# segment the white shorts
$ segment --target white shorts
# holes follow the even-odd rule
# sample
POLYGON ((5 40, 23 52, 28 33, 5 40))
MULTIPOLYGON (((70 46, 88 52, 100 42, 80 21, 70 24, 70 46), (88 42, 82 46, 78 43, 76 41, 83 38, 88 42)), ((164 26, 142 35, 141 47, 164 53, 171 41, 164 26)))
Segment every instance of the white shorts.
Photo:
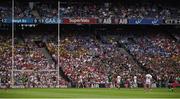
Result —
POLYGON ((148 81, 147 81, 144 83, 150 85, 152 83, 148 81))
POLYGON ((117 84, 120 84, 120 81, 117 81, 117 84))

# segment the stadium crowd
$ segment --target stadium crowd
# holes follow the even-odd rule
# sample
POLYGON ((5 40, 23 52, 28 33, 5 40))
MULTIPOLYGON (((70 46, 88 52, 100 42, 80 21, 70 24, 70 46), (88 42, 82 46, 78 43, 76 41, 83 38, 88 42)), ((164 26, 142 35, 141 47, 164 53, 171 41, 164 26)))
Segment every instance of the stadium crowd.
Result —
POLYGON ((23 88, 56 88, 60 85, 62 86, 64 85, 65 87, 65 81, 63 81, 61 77, 58 79, 58 72, 56 71, 15 71, 13 77, 14 75, 14 86, 18 86, 19 88, 19 86, 23 88), (59 80, 60 84, 58 84, 58 80, 59 80))
POLYGON ((179 58, 180 52, 179 48, 180 46, 178 42, 175 42, 172 37, 167 36, 164 34, 149 34, 140 35, 140 36, 136 34, 137 35, 129 35, 131 36, 129 37, 134 39, 129 39, 126 37, 122 37, 121 43, 122 41, 125 45, 125 46, 140 64, 148 69, 153 71, 154 75, 158 82, 158 86, 167 86, 169 77, 172 76, 177 77, 179 76, 180 62, 179 58))
MULTIPOLYGON (((14 41, 14 49, 12 49, 12 43, 11 36, 3 35, 0 34, 0 87, 10 84, 14 85, 17 87, 38 87, 42 88, 64 86, 89 87, 87 88, 102 87, 117 87, 117 79, 119 77, 121 86, 130 87, 138 87, 143 86, 145 78, 145 74, 150 71, 153 77, 153 87, 167 87, 170 78, 172 77, 178 79, 180 78, 179 72, 180 68, 180 46, 179 44, 180 38, 179 34, 171 35, 159 33, 142 34, 144 33, 128 33, 124 34, 120 33, 115 35, 108 34, 108 35, 87 34, 81 35, 80 34, 62 35, 59 41, 57 39, 57 35, 49 34, 35 35, 31 35, 31 33, 16 35, 14 41), (61 75, 57 73, 62 68, 61 75), (69 82, 65 80, 69 78, 69 82)), ((122 5, 111 3, 95 3, 83 2, 79 3, 75 2, 74 3, 62 2, 59 11, 58 10, 57 2, 46 3, 38 2, 31 3, 25 2, 16 2, 14 10, 15 11, 14 15, 16 19, 29 18, 35 18, 39 19, 50 18, 57 18, 60 11, 60 18, 154 18, 167 19, 180 18, 180 12, 179 8, 174 6, 161 4, 151 4, 150 2, 130 5, 122 5)), ((6 4, 0 4, 0 19, 9 18, 12 16, 12 10, 10 2, 6 4)), ((64 34, 69 34, 65 32, 64 34)))
POLYGON ((52 63, 48 61, 47 57, 45 57, 44 53, 42 50, 41 46, 40 46, 34 42, 40 37, 32 35, 34 36, 24 36, 23 39, 20 37, 15 37, 14 40, 15 41, 14 48, 14 54, 12 54, 12 46, 11 36, 1 35, 0 38, 0 47, 1 45, 0 52, 0 78, 0 83, 1 87, 8 85, 14 84, 14 87, 23 87, 21 88, 28 87, 39 87, 43 88, 52 87, 67 87, 67 82, 60 76, 58 76, 58 69, 54 62, 52 63), (12 59, 12 55, 14 56, 14 59, 12 59), (13 81, 12 78, 12 73, 13 75, 13 81), (12 62, 14 63, 12 66, 12 62))
POLYGON ((180 13, 180 10, 174 7, 161 4, 153 4, 149 2, 145 2, 147 3, 139 3, 131 5, 120 5, 112 3, 105 3, 102 5, 92 3, 82 4, 72 4, 66 5, 61 7, 60 10, 61 17, 73 17, 77 18, 77 17, 100 18, 159 18, 163 19, 170 18, 175 18, 179 17, 178 13, 180 13))
MULTIPOLYGON (((144 66, 148 69, 153 71, 152 73, 155 78, 154 82, 154 86, 163 86, 163 87, 167 86, 169 77, 171 76, 178 77, 179 63, 179 48, 178 50, 179 45, 172 39, 162 35, 158 34, 159 35, 153 35, 157 38, 146 36, 142 36, 135 38, 135 42, 129 42, 128 37, 133 35, 126 36, 123 39, 120 35, 117 39, 117 37, 111 37, 110 35, 106 36, 102 36, 101 39, 94 38, 93 36, 77 36, 63 37, 60 42, 59 53, 60 65, 63 69, 66 75, 79 86, 79 84, 86 87, 90 87, 95 84, 101 84, 103 83, 110 87, 109 83, 113 83, 110 85, 115 86, 116 78, 118 75, 122 77, 122 85, 127 84, 133 86, 133 77, 138 75, 138 85, 143 86, 144 73, 141 68, 137 66, 138 64, 133 61, 128 54, 124 53, 122 49, 119 47, 118 43, 125 43, 125 47, 130 50, 130 52, 135 59, 143 66, 144 66), (159 82, 155 82, 156 79, 159 82)), ((52 43, 47 44, 49 49, 53 55, 56 60, 58 59, 58 51, 57 45, 51 42, 52 43)))
MULTIPOLYGON (((62 2, 59 10, 61 19, 62 18, 88 18, 158 18, 162 19, 173 18, 179 18, 180 12, 180 11, 177 7, 170 5, 166 5, 158 3, 159 4, 155 4, 148 2, 145 3, 143 2, 135 4, 126 5, 124 4, 120 5, 113 3, 105 3, 101 4, 97 3, 81 2, 82 3, 74 2, 75 3, 62 2)), ((26 2, 21 2, 23 3, 16 2, 14 12, 15 10, 15 15, 14 13, 15 18, 35 18, 39 19, 48 18, 57 18, 58 16, 58 7, 57 3, 50 2, 52 3, 46 2, 42 3, 38 2, 34 2, 32 7, 26 2)), ((8 18, 13 15, 11 15, 11 3, 7 3, 6 5, 0 5, 0 19, 4 18, 8 18)))
MULTIPOLYGON (((67 78, 70 79, 71 85, 75 85, 77 87, 102 87, 103 84, 105 88, 106 87, 115 87, 117 82, 117 76, 121 76, 121 86, 130 87, 134 87, 134 77, 137 81, 137 86, 143 86, 146 71, 141 67, 144 67, 151 71, 151 73, 153 76, 153 83, 154 87, 167 87, 169 77, 179 77, 179 67, 180 63, 179 58, 179 44, 174 39, 169 36, 162 34, 153 34, 149 35, 139 34, 141 35, 131 33, 129 34, 125 35, 102 35, 98 38, 94 35, 80 35, 62 36, 59 42, 60 45, 58 49, 58 40, 53 38, 57 36, 50 36, 45 35, 42 37, 35 35, 21 36, 25 39, 18 37, 15 38, 14 61, 13 73, 14 81, 14 86, 35 87, 57 87, 58 85, 57 83, 59 79, 59 85, 66 86, 69 86, 69 84, 65 79, 60 76, 58 80, 58 69, 55 63, 49 62, 45 56, 46 53, 42 52, 40 46, 34 42, 38 39, 44 42, 50 55, 54 58, 55 62, 58 62, 58 54, 59 56, 59 65, 67 78)), ((1 72, 1 85, 5 84, 3 79, 8 79, 9 82, 11 78, 12 61, 11 44, 11 39, 5 38, 1 36, 1 67, 0 66, 1 72)))
MULTIPOLYGON (((113 83, 114 85, 116 80, 115 80, 117 75, 121 75, 125 78, 122 79, 129 79, 127 78, 131 76, 129 75, 135 73, 137 74, 139 73, 139 69, 135 69, 139 67, 135 64, 133 64, 132 60, 129 60, 129 56, 122 52, 121 53, 121 49, 117 47, 117 46, 116 42, 112 42, 108 44, 105 44, 99 41, 92 37, 78 36, 80 37, 73 36, 71 37, 64 37, 60 42, 59 53, 60 65, 63 69, 65 73, 70 79, 76 83, 78 87, 83 85, 83 87, 91 87, 102 83, 107 85, 107 87, 110 82, 115 82, 113 83)), ((53 55, 56 59, 57 61, 58 54, 57 47, 55 51, 50 49, 55 49, 55 44, 51 42, 51 43, 48 44, 48 48, 52 51, 53 55)))
POLYGON ((5 86, 5 84, 9 82, 11 78, 12 60, 11 62, 12 58, 12 49, 11 44, 12 40, 11 42, 11 38, 12 37, 8 36, 1 35, 0 38, 0 47, 1 45, 0 50, 0 84, 1 86, 5 86))
POLYGON ((24 70, 28 69, 29 70, 33 69, 36 70, 36 69, 41 70, 55 70, 55 68, 56 68, 54 63, 50 64, 47 59, 43 54, 43 53, 42 49, 37 46, 33 40, 34 40, 34 38, 29 36, 25 38, 23 42, 21 39, 19 39, 15 38, 15 54, 14 52, 15 56, 14 58, 15 62, 15 66, 14 69, 19 69, 17 70, 21 69, 24 70))

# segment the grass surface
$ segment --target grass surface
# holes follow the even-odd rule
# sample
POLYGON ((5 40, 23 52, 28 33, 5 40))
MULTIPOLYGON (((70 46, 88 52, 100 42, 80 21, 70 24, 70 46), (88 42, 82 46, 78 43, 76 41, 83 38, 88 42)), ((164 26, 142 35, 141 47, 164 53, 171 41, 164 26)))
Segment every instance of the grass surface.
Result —
POLYGON ((9 89, 6 91, 2 89, 0 89, 0 98, 73 98, 71 99, 76 98, 178 98, 180 99, 180 88, 175 89, 174 92, 169 92, 168 89, 163 88, 161 89, 154 89, 149 92, 145 92, 142 88, 134 89, 108 89, 103 88, 95 89, 75 89, 71 88, 65 89, 42 89, 37 88, 33 89, 9 89))

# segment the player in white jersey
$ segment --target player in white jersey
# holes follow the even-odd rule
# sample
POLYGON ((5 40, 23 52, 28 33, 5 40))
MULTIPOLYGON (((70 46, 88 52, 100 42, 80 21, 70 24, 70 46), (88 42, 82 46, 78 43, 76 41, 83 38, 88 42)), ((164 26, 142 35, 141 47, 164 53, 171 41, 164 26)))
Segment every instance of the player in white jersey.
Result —
POLYGON ((121 80, 121 76, 117 76, 116 81, 116 87, 119 88, 120 88, 121 80))
POLYGON ((79 75, 78 78, 78 88, 83 87, 84 88, 83 80, 83 76, 81 75, 79 75))
POLYGON ((138 87, 137 82, 137 76, 134 76, 134 80, 133 85, 134 88, 138 87))
POLYGON ((147 90, 147 91, 151 88, 151 84, 152 76, 151 74, 146 74, 145 79, 146 79, 145 82, 145 90, 147 90))

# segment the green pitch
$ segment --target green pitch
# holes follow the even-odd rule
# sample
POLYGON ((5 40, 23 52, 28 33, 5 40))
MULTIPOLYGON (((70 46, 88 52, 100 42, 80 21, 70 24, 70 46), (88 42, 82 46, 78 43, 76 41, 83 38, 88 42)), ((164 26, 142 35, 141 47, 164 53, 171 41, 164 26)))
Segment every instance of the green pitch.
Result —
POLYGON ((154 89, 149 92, 145 92, 142 88, 134 89, 107 89, 103 88, 95 89, 75 89, 71 88, 63 89, 42 89, 37 88, 33 89, 8 89, 6 92, 4 89, 0 89, 0 98, 72 98, 70 99, 77 98, 114 98, 180 98, 180 88, 175 89, 174 92, 169 92, 168 89, 163 88, 161 89, 154 89))

